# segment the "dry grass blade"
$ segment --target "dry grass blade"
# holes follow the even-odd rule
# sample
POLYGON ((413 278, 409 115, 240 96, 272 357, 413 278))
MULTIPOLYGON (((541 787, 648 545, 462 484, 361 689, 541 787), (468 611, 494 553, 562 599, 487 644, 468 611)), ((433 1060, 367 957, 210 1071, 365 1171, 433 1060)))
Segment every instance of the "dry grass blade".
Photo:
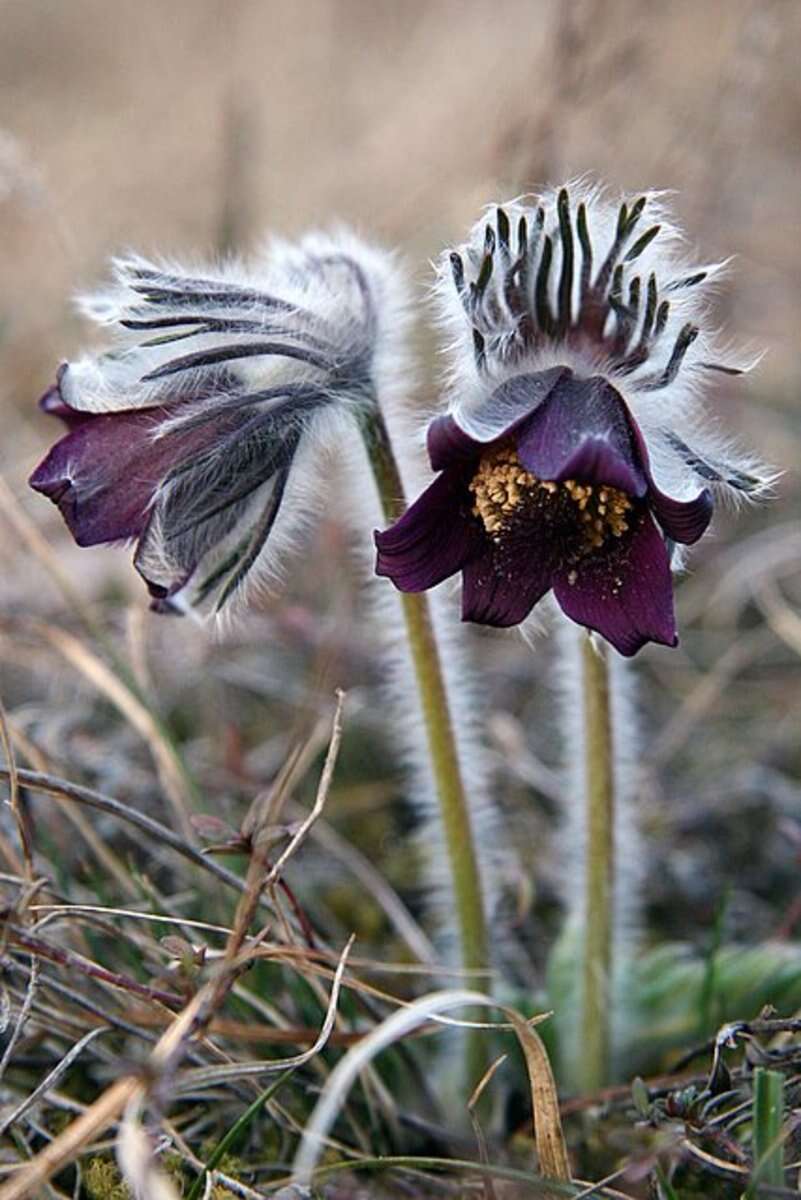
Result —
POLYGON ((123 1178, 134 1196, 149 1200, 179 1200, 179 1196, 168 1177, 159 1169, 154 1159, 151 1143, 140 1122, 141 1099, 137 1095, 127 1106, 120 1128, 117 1143, 117 1158, 123 1178))
POLYGON ((108 1031, 108 1027, 102 1027, 91 1030, 73 1046, 67 1054, 60 1060, 56 1066, 26 1098, 11 1112, 6 1115, 0 1123, 0 1137, 18 1121, 22 1118, 27 1111, 54 1086, 87 1046, 99 1036, 108 1031))
MULTIPOLYGON (((266 797, 266 802, 257 800, 249 814, 248 837, 252 847, 244 891, 237 908, 231 936, 226 946, 224 965, 233 963, 242 947, 251 921, 255 915, 263 892, 278 879, 282 868, 300 844, 324 806, 337 760, 342 731, 342 713, 345 694, 338 690, 329 746, 318 786, 316 799, 312 811, 296 833, 274 866, 270 867, 268 853, 272 845, 272 822, 275 808, 293 779, 299 763, 306 758, 301 748, 292 755, 272 793, 266 797)), ((256 943, 266 936, 266 928, 255 939, 256 943)))
MULTIPOLYGON (((252 830, 252 851, 247 876, 223 958, 215 977, 201 989, 160 1038, 149 1058, 145 1076, 151 1083, 144 1085, 140 1076, 123 1078, 102 1094, 94 1104, 0 1189, 0 1200, 22 1200, 31 1195, 58 1171, 71 1162, 96 1137, 118 1119, 123 1111, 144 1102, 148 1088, 157 1080, 173 1073, 190 1039, 200 1036, 220 1009, 236 979, 252 957, 247 951, 242 952, 248 929, 260 903, 267 878, 275 875, 268 865, 267 852, 271 843, 268 837, 268 813, 262 808, 262 823, 252 830)), ((318 797, 310 818, 325 800, 335 765, 341 733, 341 718, 344 695, 339 692, 329 748, 318 788, 318 797)), ((319 1042, 333 1025, 336 1004, 330 1003, 319 1042)), ((350 942, 338 966, 337 998, 350 942)))
POLYGON ((9 787, 9 802, 16 824, 23 854, 24 866, 19 860, 11 847, 4 848, 6 857, 13 869, 19 874, 25 874, 29 882, 33 881, 34 873, 31 845, 24 816, 20 806, 19 780, 10 731, 4 706, 0 699, 0 741, 7 764, 7 775, 9 787))
POLYGON ((177 827, 190 844, 195 841, 195 834, 190 821, 188 792, 184 775, 173 748, 167 739, 154 715, 117 674, 75 636, 61 629, 37 621, 36 629, 65 659, 85 676, 119 711, 147 743, 156 765, 161 783, 172 809, 177 827))
MULTIPOLYGON (((154 913, 122 908, 100 905, 73 903, 75 904, 30 904, 30 912, 45 914, 49 917, 65 916, 75 914, 93 914, 123 917, 133 920, 166 925, 172 925, 227 935, 231 932, 228 927, 207 922, 194 920, 190 918, 175 917, 162 913, 154 913)), ((43 925, 43 920, 37 927, 38 929, 43 925)))
POLYGON ((542 1043, 519 1014, 480 992, 451 990, 432 993, 422 997, 388 1017, 343 1057, 332 1072, 325 1090, 306 1125, 293 1168, 293 1180, 299 1187, 311 1186, 316 1165, 328 1134, 350 1088, 361 1071, 365 1069, 378 1053, 419 1026, 455 1008, 480 1006, 499 1009, 507 1016, 517 1035, 526 1060, 531 1088, 535 1132, 542 1174, 560 1181, 570 1180, 569 1165, 559 1115, 558 1100, 552 1073, 542 1043))
POLYGON ((317 1037, 312 1045, 306 1051, 288 1058, 266 1060, 258 1062, 239 1062, 218 1066, 204 1067, 188 1070, 182 1076, 178 1087, 195 1089, 201 1086, 211 1086, 231 1080, 285 1070, 303 1065, 320 1052, 330 1039, 335 1023, 340 992, 349 954, 356 936, 351 935, 340 957, 334 977, 324 1020, 317 1037))
POLYGON ((323 811, 333 777, 341 743, 343 723, 343 712, 345 693, 339 689, 336 694, 337 700, 328 750, 321 774, 313 807, 271 869, 264 883, 265 888, 270 887, 279 877, 285 865, 294 854, 323 811))
MULTIPOLYGON (((244 885, 241 878, 202 853, 172 830, 139 810, 128 806, 117 800, 80 785, 70 783, 57 777, 19 768, 17 774, 21 785, 42 794, 79 803, 112 815, 137 828, 150 838, 169 847, 231 887, 241 891, 244 885)), ((0 767, 0 778, 8 778, 8 770, 0 767)))
POLYGON ((4 1051, 0 1065, 0 1078, 1 1080, 10 1061, 17 1043, 24 1029, 25 1024, 34 1002, 39 979, 39 960, 35 955, 30 958, 30 971, 25 996, 20 1008, 15 1025, 4 1051))
POLYGON ((562 1130, 557 1089, 548 1056, 539 1035, 513 1009, 504 1009, 506 1014, 514 1026, 525 1058, 531 1092, 537 1150, 541 1171, 546 1177, 561 1180, 570 1180, 570 1170, 565 1141, 562 1130))
MULTIPOLYGON (((55 1174, 77 1158, 86 1146, 118 1120, 121 1114, 142 1088, 141 1078, 137 1076, 124 1076, 109 1088, 80 1116, 31 1160, 19 1168, 16 1174, 0 1188, 0 1200, 27 1200, 55 1174)), ((195 996, 160 1038, 148 1060, 149 1075, 156 1077, 169 1069, 179 1054, 186 1040, 196 1029, 198 1016, 208 1001, 208 997, 215 984, 210 983, 195 996)))
POLYGON ((0 1200, 29 1200, 56 1173, 74 1160, 91 1141, 116 1121, 139 1085, 133 1077, 124 1077, 105 1091, 89 1108, 29 1162, 20 1167, 13 1177, 0 1187, 0 1200))
MULTIPOLYGON (((481 1163, 485 1165, 489 1164, 489 1157, 486 1138, 476 1109, 479 1101, 489 1083, 508 1056, 504 1054, 491 1063, 475 1088, 467 1103, 470 1119, 479 1153, 481 1163)), ((498 1200, 497 1193, 491 1175, 485 1175, 482 1182, 485 1200, 498 1200)))
POLYGON ((697 1160, 702 1164, 710 1166, 715 1174, 728 1175, 743 1179, 750 1174, 750 1169, 728 1160, 724 1160, 697 1146, 688 1139, 681 1141, 681 1148, 686 1152, 688 1156, 697 1160))

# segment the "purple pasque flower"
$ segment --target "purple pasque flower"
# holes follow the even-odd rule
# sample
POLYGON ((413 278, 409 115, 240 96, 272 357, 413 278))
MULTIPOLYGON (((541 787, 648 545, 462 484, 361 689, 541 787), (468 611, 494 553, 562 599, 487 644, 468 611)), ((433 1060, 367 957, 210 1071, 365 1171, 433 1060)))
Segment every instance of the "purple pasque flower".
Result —
POLYGON ((519 625, 549 591, 569 618, 603 635, 622 655, 634 655, 648 640, 671 646, 677 643, 671 568, 678 565, 678 547, 695 543, 707 529, 713 510, 713 490, 745 497, 763 491, 770 481, 750 458, 736 454, 712 434, 698 415, 699 394, 710 371, 738 374, 744 366, 718 362, 712 338, 703 328, 703 287, 720 267, 689 268, 676 253, 677 236, 655 196, 611 207, 596 190, 582 193, 574 220, 566 188, 533 206, 515 203, 496 210, 493 219, 476 227, 467 245, 449 255, 438 288, 443 319, 452 336, 449 414, 431 424, 428 441, 431 464, 440 474, 393 527, 377 535, 378 571, 403 591, 423 591, 461 571, 463 619, 494 626, 519 625), (639 223, 649 205, 658 219, 640 234, 639 223))
POLYGON ((75 540, 83 546, 126 540, 136 541, 135 563, 160 611, 218 611, 254 580, 275 579, 296 533, 308 522, 319 499, 320 458, 363 405, 374 402, 374 362, 388 323, 400 304, 392 259, 345 234, 309 236, 296 246, 276 242, 250 270, 238 264, 200 274, 134 257, 114 262, 114 286, 83 301, 84 310, 98 322, 113 329, 118 343, 112 350, 63 365, 40 405, 63 421, 67 430, 34 471, 29 484, 57 504, 75 540))

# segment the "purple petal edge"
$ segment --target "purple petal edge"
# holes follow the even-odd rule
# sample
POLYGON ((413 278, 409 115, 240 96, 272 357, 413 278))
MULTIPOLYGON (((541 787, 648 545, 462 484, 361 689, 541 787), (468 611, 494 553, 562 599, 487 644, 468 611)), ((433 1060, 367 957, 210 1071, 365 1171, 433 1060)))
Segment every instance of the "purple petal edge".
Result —
POLYGON ((649 641, 675 648, 678 642, 674 611, 672 580, 667 549, 662 535, 648 512, 642 512, 638 529, 609 553, 590 556, 571 570, 562 569, 554 576, 554 593, 563 612, 574 621, 598 632, 624 656, 631 657, 649 641))
POLYGON ((450 468, 438 476, 399 519, 387 530, 373 533, 377 551, 376 572, 379 576, 388 577, 399 590, 406 592, 419 592, 434 586, 457 572, 480 547, 483 536, 480 528, 469 514, 465 474, 460 468, 450 468))
POLYGON ((466 433, 450 415, 436 417, 429 426, 427 433, 427 447, 432 470, 439 471, 455 465, 472 461, 478 458, 484 448, 483 444, 466 433))
POLYGON ((523 465, 540 479, 561 482, 574 478, 583 483, 608 484, 638 498, 645 495, 648 485, 631 431, 628 412, 619 394, 603 377, 580 379, 572 375, 563 375, 542 404, 531 417, 519 424, 516 436, 518 454, 523 465))
POLYGON ((693 544, 700 539, 708 527, 714 511, 714 501, 710 489, 703 488, 696 497, 685 501, 674 498, 659 489, 654 480, 650 464, 650 457, 645 437, 632 415, 628 413, 629 422, 648 483, 649 503, 661 527, 669 538, 682 544, 693 544))

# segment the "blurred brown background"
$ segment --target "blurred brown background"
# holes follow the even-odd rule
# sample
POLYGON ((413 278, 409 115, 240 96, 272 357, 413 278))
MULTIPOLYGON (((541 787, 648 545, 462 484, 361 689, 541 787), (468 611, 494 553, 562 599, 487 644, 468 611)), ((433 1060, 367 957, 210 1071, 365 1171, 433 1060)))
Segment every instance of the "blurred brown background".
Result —
MULTIPOLYGON (((716 536, 704 541, 678 599, 684 638, 678 654, 649 651, 643 656, 653 756, 653 825, 678 877, 659 875, 651 899, 669 931, 709 919, 721 879, 751 870, 751 902, 767 877, 750 840, 774 822, 764 856, 785 863, 787 887, 777 904, 790 903, 796 851, 782 823, 799 803, 798 698, 801 604, 798 462, 801 428, 798 332, 801 309, 801 2, 792 0, 185 0, 0 0, 0 470, 79 588, 106 601, 110 582, 145 603, 124 551, 78 551, 68 542, 55 511, 25 491, 24 479, 54 431, 33 405, 59 363, 92 335, 71 312, 70 294, 101 279, 108 254, 125 247, 199 256, 254 246, 267 229, 291 234, 339 218, 404 250, 418 283, 422 311, 432 256, 463 233, 485 203, 588 172, 617 189, 671 188, 678 216, 704 259, 737 256, 715 314, 733 336, 768 354, 747 380, 721 381, 709 401, 725 423, 786 472, 777 503, 718 520, 716 536), (737 845, 720 836, 745 811, 737 845), (712 825, 694 825, 702 800, 712 825)), ((158 682, 191 743, 190 756, 206 764, 247 750, 257 777, 273 762, 262 719, 247 701, 299 705, 319 653, 336 659, 324 672, 326 705, 333 683, 369 678, 340 567, 321 555, 313 572, 292 576, 288 600, 247 623, 240 642, 221 646, 192 626, 148 621, 146 638, 169 649, 158 661, 158 682)), ((530 681, 549 656, 523 654, 515 638, 483 638, 479 646, 495 668, 488 685, 507 793, 532 785, 531 750, 553 765, 557 751, 530 681)), ((4 545, 0 598, 7 613, 42 611, 57 622, 65 618, 41 568, 0 523, 4 545)), ((3 647, 6 699, 23 715, 49 694, 74 701, 81 684, 54 681, 51 660, 8 639, 3 647)), ((114 769, 107 740, 95 747, 75 736, 66 757, 95 779, 114 769)), ((780 918, 770 905, 762 918, 752 902, 749 929, 770 932, 780 918)), ((438 365, 427 340, 427 387, 433 389, 438 365)), ((135 647, 143 627, 128 627, 135 647)))
POLYGON ((796 343, 801 292, 801 5, 791 0, 447 0, 0 0, 0 311, 5 399, 21 407, 47 378, 52 360, 75 350, 82 334, 70 317, 69 293, 98 279, 108 252, 127 246, 197 254, 250 246, 268 228, 290 233, 339 217, 404 248, 423 282, 428 259, 473 221, 483 203, 589 171, 619 188, 673 188, 679 216, 705 256, 737 255, 736 275, 722 311, 733 332, 770 351, 756 393, 795 391, 799 373, 796 343))
MULTIPOLYGON (((710 400, 724 421, 786 471, 782 509, 764 510, 769 523, 791 510, 801 438, 798 338, 801 292, 801 4, 792 0, 406 0, 0 0, 0 402, 5 410, 0 467, 18 487, 52 433, 33 406, 60 358, 74 356, 91 333, 72 312, 70 295, 103 279, 108 254, 127 248, 200 257, 254 247, 267 230, 292 233, 341 218, 405 251, 423 303, 433 255, 464 232, 486 203, 586 172, 608 181, 614 189, 663 188, 674 191, 677 214, 704 259, 736 256, 715 315, 735 339, 768 353, 749 380, 721 384, 710 400)), ((38 519, 62 537, 57 515, 38 501, 38 519)), ((436 364, 430 340, 426 390, 435 388, 436 364)), ((90 560, 112 562, 101 550, 90 560)))

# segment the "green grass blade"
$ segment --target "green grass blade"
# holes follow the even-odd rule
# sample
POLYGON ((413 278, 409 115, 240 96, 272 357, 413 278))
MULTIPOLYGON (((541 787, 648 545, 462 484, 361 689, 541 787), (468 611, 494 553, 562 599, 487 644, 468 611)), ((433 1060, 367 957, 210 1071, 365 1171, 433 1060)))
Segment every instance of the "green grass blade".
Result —
POLYGON ((205 1187, 208 1174, 216 1168, 230 1148, 267 1103, 272 1099, 279 1089, 290 1077, 297 1068, 290 1067, 279 1075, 252 1103, 219 1141, 209 1157, 204 1170, 196 1177, 187 1195, 186 1200, 198 1200, 205 1187))
POLYGON ((754 1072, 753 1127, 753 1173, 747 1194, 749 1200, 758 1194, 759 1185, 782 1188, 784 1183, 784 1148, 782 1134, 782 1127, 784 1108, 784 1077, 782 1073, 758 1067, 754 1072))

